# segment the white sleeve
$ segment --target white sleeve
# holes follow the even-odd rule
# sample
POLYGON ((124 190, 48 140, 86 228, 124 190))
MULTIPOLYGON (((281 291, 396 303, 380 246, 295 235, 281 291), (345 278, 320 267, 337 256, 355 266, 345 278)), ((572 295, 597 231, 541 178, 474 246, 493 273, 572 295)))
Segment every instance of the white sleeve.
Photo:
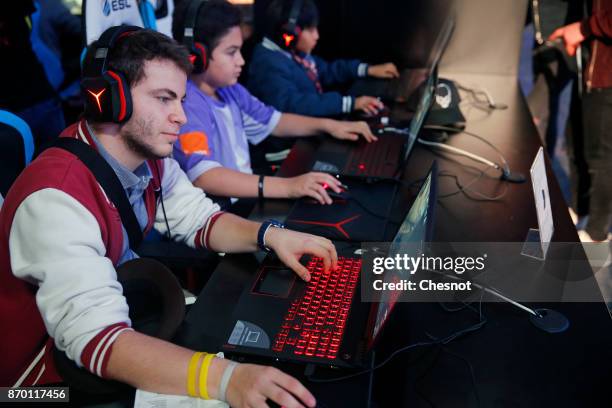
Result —
POLYGON ((262 123, 249 115, 245 112, 241 112, 244 126, 244 131, 250 144, 257 145, 271 134, 278 124, 281 118, 282 114, 281 112, 274 110, 267 123, 262 123))
POLYGON ((9 246, 13 274, 38 286, 36 301, 47 331, 59 349, 63 351, 81 367, 84 363, 81 359, 82 352, 91 340, 100 332, 112 324, 123 323, 130 325, 128 307, 111 260, 105 256, 106 251, 100 232, 100 227, 94 216, 78 201, 66 193, 56 189, 47 188, 30 194, 19 206, 15 214, 9 236, 9 246))
POLYGON ((200 161, 187 171, 187 175, 190 181, 193 182, 199 177, 206 172, 214 168, 222 167, 222 164, 216 161, 210 160, 204 160, 200 161))
MULTIPOLYGON (((203 232, 212 215, 220 211, 220 207, 207 197, 203 191, 192 184, 174 159, 166 158, 164 162, 164 170, 162 184, 163 201, 171 235, 174 240, 183 242, 191 247, 198 247, 203 246, 203 232)), ((167 230, 163 213, 160 202, 157 209, 155 223, 155 228, 164 234, 167 230)))

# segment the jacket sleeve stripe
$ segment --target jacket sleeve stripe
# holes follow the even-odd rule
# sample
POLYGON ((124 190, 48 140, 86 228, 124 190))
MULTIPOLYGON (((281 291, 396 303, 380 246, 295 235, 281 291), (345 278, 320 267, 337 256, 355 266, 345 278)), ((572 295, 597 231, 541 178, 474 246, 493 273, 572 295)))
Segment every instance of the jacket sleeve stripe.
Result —
POLYGON ((109 350, 111 350, 114 343, 118 336, 124 331, 133 330, 133 329, 128 327, 124 327, 114 332, 114 333, 107 342, 105 346, 98 359, 96 370, 96 374, 101 377, 106 377, 106 367, 108 363, 108 360, 110 356, 109 350))
POLYGON ((204 246, 207 250, 208 249, 210 248, 209 244, 210 236, 212 229, 213 226, 219 218, 221 216, 226 212, 224 212, 220 211, 212 215, 207 222, 205 226, 204 239, 204 246))
POLYGON ((96 335, 87 345, 83 350, 81 357, 83 365, 92 373, 96 374, 96 363, 99 357, 101 349, 103 349, 104 345, 114 332, 122 328, 128 327, 126 323, 117 323, 107 327, 96 335))

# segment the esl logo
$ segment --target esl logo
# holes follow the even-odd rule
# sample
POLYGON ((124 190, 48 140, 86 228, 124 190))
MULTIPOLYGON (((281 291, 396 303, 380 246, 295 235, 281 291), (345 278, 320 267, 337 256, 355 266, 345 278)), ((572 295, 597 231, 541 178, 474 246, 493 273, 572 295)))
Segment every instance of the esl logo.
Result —
POLYGON ((110 15, 111 11, 115 11, 122 10, 127 8, 131 8, 131 5, 129 4, 129 0, 102 0, 102 10, 103 14, 107 17, 110 15))

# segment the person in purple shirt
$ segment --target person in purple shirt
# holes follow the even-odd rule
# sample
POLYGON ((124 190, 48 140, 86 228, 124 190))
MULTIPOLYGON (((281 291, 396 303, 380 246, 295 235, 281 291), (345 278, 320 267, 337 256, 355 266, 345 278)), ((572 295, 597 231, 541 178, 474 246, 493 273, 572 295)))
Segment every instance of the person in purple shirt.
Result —
MULTIPOLYGON (((331 204, 332 200, 325 189, 341 192, 341 183, 329 174, 312 172, 292 178, 264 177, 252 174, 249 154, 248 143, 257 144, 271 134, 277 136, 293 136, 314 135, 326 133, 338 139, 357 140, 360 136, 371 142, 377 140, 365 122, 350 122, 282 113, 262 103, 237 82, 244 63, 240 50, 242 43, 240 10, 226 1, 210 1, 200 7, 194 29, 194 41, 206 44, 208 52, 208 67, 201 73, 192 73, 189 78, 184 106, 187 122, 181 129, 179 138, 174 147, 174 156, 194 184, 212 195, 236 198, 261 196, 268 198, 296 198, 308 195, 323 204, 331 204)), ((173 20, 173 32, 175 39, 182 42, 186 13, 190 11, 190 0, 175 9, 173 20)))

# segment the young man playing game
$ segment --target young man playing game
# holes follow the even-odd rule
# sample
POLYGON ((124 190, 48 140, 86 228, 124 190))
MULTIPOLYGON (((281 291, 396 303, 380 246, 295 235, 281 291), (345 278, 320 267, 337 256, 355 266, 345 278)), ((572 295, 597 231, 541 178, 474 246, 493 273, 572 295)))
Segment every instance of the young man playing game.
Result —
MULTIPOLYGON (((0 384, 7 386, 29 386, 61 382, 53 357, 54 346, 79 366, 100 377, 120 381, 140 389, 167 394, 187 394, 204 398, 224 399, 235 407, 262 406, 268 398, 285 407, 315 406, 315 399, 297 380, 271 367, 235 363, 186 349, 132 330, 126 301, 115 268, 136 256, 132 251, 118 211, 87 166, 74 154, 56 146, 43 152, 20 176, 9 191, 0 213, 0 350, 0 384)), ((225 252, 245 252, 267 247, 304 279, 309 280, 308 271, 297 261, 305 253, 323 257, 327 268, 336 266, 337 256, 332 243, 325 239, 253 222, 220 211, 200 189, 194 187, 170 156, 180 128, 187 121, 182 107, 187 79, 191 67, 186 50, 160 33, 123 26, 107 30, 90 48, 85 62, 84 97, 88 97, 85 118, 65 130, 61 137, 77 139, 107 162, 119 179, 143 233, 153 227, 190 246, 225 252), (111 95, 117 97, 111 102, 105 97, 111 95)))

